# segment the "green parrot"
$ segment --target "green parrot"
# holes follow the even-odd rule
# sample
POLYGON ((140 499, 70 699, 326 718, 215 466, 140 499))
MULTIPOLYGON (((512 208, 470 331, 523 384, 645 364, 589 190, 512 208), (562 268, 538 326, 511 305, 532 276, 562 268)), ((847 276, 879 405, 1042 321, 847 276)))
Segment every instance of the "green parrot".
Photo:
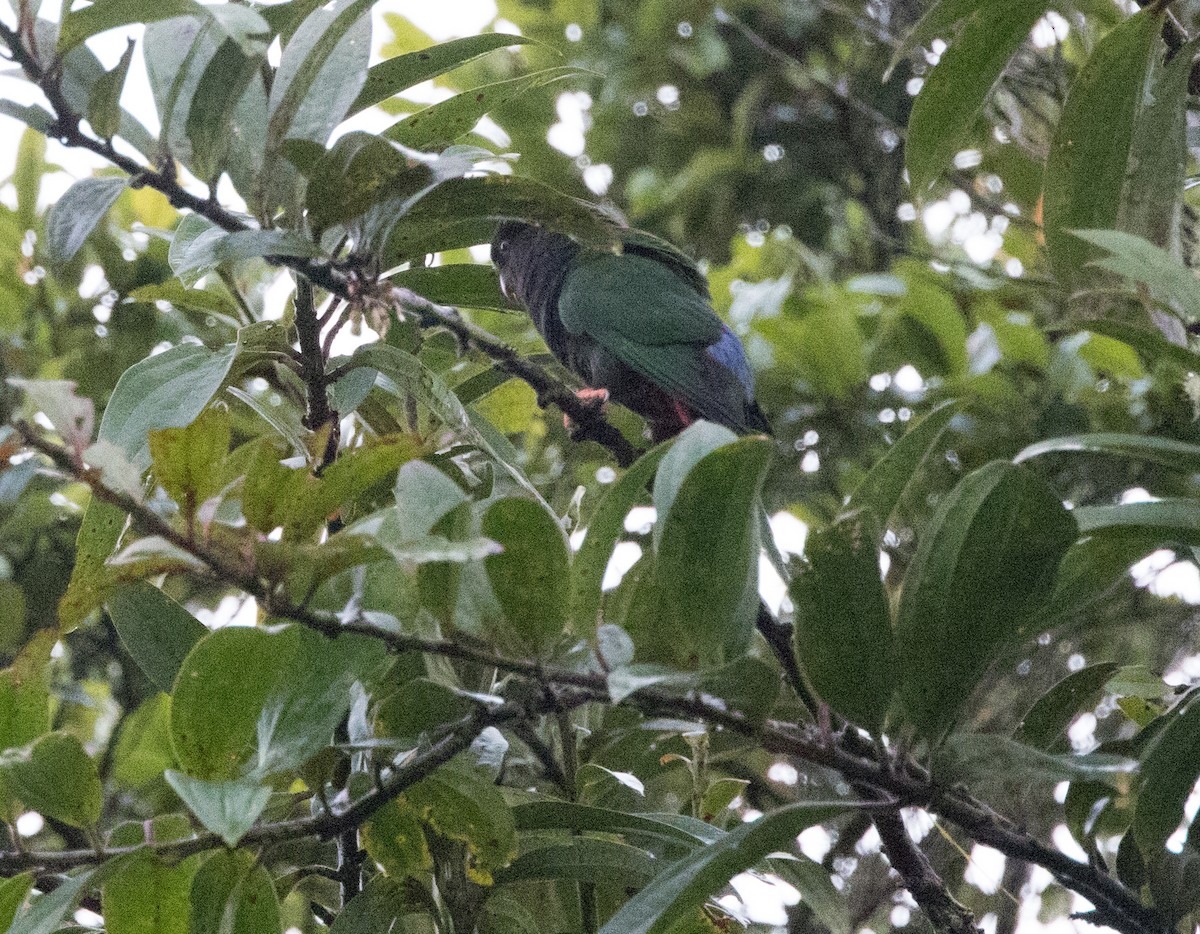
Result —
POLYGON ((500 225, 491 245, 504 293, 525 305, 535 325, 556 358, 592 388, 579 392, 580 398, 602 404, 610 397, 646 418, 654 443, 673 437, 699 417, 724 425, 738 433, 771 432, 767 421, 755 400, 753 375, 739 339, 714 313, 704 276, 686 255, 652 234, 628 228, 619 229, 620 254, 585 248, 566 236, 531 224, 508 220, 500 225))

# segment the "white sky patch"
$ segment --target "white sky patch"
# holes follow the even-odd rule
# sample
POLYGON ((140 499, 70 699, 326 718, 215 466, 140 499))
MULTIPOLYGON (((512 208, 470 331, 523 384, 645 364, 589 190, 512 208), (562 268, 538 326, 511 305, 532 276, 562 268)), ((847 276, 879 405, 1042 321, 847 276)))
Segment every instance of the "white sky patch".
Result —
POLYGON ((75 911, 73 916, 76 923, 86 928, 99 929, 104 923, 104 918, 99 914, 86 908, 80 908, 75 911))
POLYGON ((879 852, 882 848, 882 841, 877 829, 871 825, 855 845, 855 853, 861 856, 871 855, 879 852))
POLYGON ((26 838, 34 836, 40 832, 43 828, 45 823, 43 818, 39 813, 30 811, 23 814, 18 817, 16 823, 18 833, 21 837, 26 838))
POLYGON ((227 626, 256 626, 258 612, 257 601, 252 597, 243 598, 236 595, 230 594, 223 597, 215 609, 200 608, 194 611, 194 615, 211 630, 227 626))
POLYGON ((915 843, 920 843, 932 830, 934 826, 933 818, 924 810, 917 808, 905 808, 901 810, 901 815, 909 835, 915 843))
POLYGON ((636 542, 622 542, 617 544, 606 568, 601 586, 603 591, 611 590, 618 586, 624 576, 642 556, 642 548, 636 542))
POLYGON ((1031 41, 1036 48, 1048 48, 1064 41, 1068 37, 1070 30, 1069 22, 1055 11, 1048 11, 1035 25, 1031 33, 1031 41))
POLYGON ((605 195, 613 180, 614 174, 611 166, 605 163, 588 166, 583 172, 583 179, 585 184, 594 195, 601 196, 605 195))
POLYGON ((788 922, 786 907, 800 902, 800 894, 793 886, 774 876, 764 876, 748 873, 741 873, 733 878, 730 884, 738 894, 743 904, 746 918, 753 923, 782 926, 788 922))
POLYGON ((982 892, 989 895, 998 891, 1002 882, 1006 863, 1006 857, 997 850, 977 843, 971 851, 970 860, 964 877, 966 882, 975 886, 982 892))
POLYGON ((914 366, 906 364, 897 371, 892 382, 898 390, 908 393, 920 392, 925 386, 924 380, 920 373, 914 366))
MULTIPOLYGON (((480 32, 494 20, 497 14, 497 7, 494 0, 456 0, 449 4, 430 3, 425 0, 390 0, 390 2, 378 4, 376 9, 400 13, 437 41, 476 34, 480 32)), ((502 31, 515 31, 511 27, 502 31)))
POLYGON ((590 124, 589 110, 592 103, 590 95, 585 92, 569 91, 558 95, 555 106, 558 122, 552 125, 547 132, 547 143, 569 157, 576 158, 584 153, 586 146, 585 134, 590 124))
POLYGON ((829 832, 823 826, 815 825, 804 830, 798 837, 798 842, 801 852, 810 859, 819 863, 823 860, 832 847, 833 841, 829 832))
POLYGON ((787 596, 787 586, 774 567, 764 554, 760 554, 759 564, 759 594, 761 599, 773 613, 780 613, 784 601, 787 596))
POLYGON ((1087 854, 1074 839, 1069 830, 1065 824, 1058 824, 1052 833, 1052 839, 1056 847, 1065 855, 1078 862, 1087 863, 1087 854))
POLYGON ((775 762, 768 768, 767 777, 772 781, 790 786, 795 785, 800 777, 798 771, 794 766, 787 762, 775 762))
POLYGON ((645 535, 649 533, 657 518, 657 512, 654 507, 638 506, 630 510, 626 517, 624 525, 627 532, 645 535))

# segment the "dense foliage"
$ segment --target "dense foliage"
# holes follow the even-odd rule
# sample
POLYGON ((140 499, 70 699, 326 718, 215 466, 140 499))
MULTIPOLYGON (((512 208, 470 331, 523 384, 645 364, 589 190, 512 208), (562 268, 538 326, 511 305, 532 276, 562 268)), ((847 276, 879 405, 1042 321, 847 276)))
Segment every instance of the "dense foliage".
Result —
POLYGON ((687 934, 736 928, 841 934, 909 927, 999 931, 1072 916, 1130 934, 1193 930, 1200 916, 1200 842, 1188 836, 1200 767, 1197 631, 1200 547, 1200 290, 1192 271, 1191 112, 1200 7, 1194 0, 864 0, 499 3, 495 30, 439 43, 373 0, 198 4, 195 0, 94 0, 51 21, 17 0, 0 14, 0 42, 27 94, 0 107, 26 126, 0 205, 0 809, 0 923, 19 934, 102 926, 113 934, 406 931, 410 934, 687 934), (652 450, 632 412, 585 407, 479 250, 503 218, 531 220, 595 248, 617 250, 624 218, 689 250, 707 275, 716 309, 746 342, 776 437, 740 437, 703 421, 652 450), (62 192, 60 161, 74 151, 105 165, 62 192), (780 608, 778 623, 758 614, 759 588, 780 608))

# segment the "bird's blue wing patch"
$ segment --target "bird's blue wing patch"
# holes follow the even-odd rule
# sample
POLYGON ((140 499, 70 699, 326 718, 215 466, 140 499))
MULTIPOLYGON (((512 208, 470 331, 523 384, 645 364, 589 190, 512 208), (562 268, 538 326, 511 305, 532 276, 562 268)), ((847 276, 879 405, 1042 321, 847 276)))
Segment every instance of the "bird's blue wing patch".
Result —
POLYGON ((754 397, 754 377, 743 347, 739 339, 729 327, 723 324, 721 338, 708 348, 708 353, 714 360, 733 373, 744 388, 748 401, 754 397))

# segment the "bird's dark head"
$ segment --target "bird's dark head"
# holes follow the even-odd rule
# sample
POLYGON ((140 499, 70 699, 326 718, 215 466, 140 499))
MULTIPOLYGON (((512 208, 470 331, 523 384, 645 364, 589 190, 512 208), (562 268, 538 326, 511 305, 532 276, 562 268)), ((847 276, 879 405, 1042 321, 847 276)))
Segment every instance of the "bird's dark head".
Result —
POLYGON ((528 303, 530 279, 543 275, 549 267, 566 263, 578 248, 568 237, 535 225, 519 221, 507 220, 499 225, 491 244, 491 258, 498 271, 502 290, 506 296, 528 303))

